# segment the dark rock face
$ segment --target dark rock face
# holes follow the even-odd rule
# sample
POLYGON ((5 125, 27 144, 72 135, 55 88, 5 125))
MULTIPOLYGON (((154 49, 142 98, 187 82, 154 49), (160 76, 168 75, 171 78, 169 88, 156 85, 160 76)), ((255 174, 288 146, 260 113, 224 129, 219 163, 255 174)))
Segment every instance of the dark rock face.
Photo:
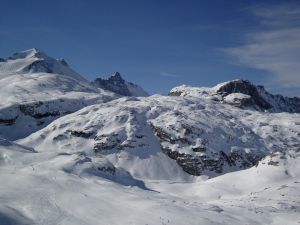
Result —
POLYGON ((103 88, 103 89, 111 91, 116 93, 120 95, 126 96, 130 96, 132 95, 129 90, 126 84, 124 79, 121 76, 119 72, 117 72, 115 73, 107 79, 98 78, 94 81, 91 83, 95 86, 99 88, 103 88))
MULTIPOLYGON (((205 154, 193 155, 179 152, 163 146, 166 146, 162 143, 168 143, 171 147, 178 144, 186 144, 190 145, 188 138, 174 138, 160 127, 156 127, 152 124, 151 126, 159 140, 161 144, 161 150, 178 164, 183 170, 189 174, 196 176, 200 176, 205 172, 210 172, 220 174, 224 172, 224 167, 230 167, 234 168, 243 169, 249 168, 257 164, 265 155, 249 152, 250 153, 236 151, 229 154, 224 153, 226 152, 221 151, 212 155, 208 153, 205 146, 207 144, 204 140, 203 146, 191 149, 195 152, 203 153, 205 154)), ((185 128, 185 135, 189 135, 192 131, 185 128)))
POLYGON ((94 139, 94 144, 93 149, 95 153, 99 153, 103 154, 110 153, 113 151, 117 152, 119 151, 132 149, 136 147, 142 147, 146 145, 144 144, 143 143, 143 139, 146 135, 136 135, 132 140, 128 140, 125 144, 124 141, 125 141, 124 137, 123 137, 117 133, 110 133, 112 134, 107 134, 97 135, 94 139))
POLYGON ((32 117, 36 119, 40 119, 46 117, 52 116, 53 117, 61 115, 59 111, 55 111, 37 112, 37 109, 44 104, 42 103, 44 102, 38 102, 36 103, 20 105, 19 108, 21 112, 25 115, 27 115, 32 117))
POLYGON ((93 134, 93 132, 89 132, 79 131, 69 130, 69 131, 72 136, 86 138, 90 138, 93 134))
POLYGON ((172 159, 176 161, 179 166, 181 166, 183 170, 189 174, 196 176, 200 176, 205 171, 209 171, 217 173, 223 173, 223 169, 225 166, 234 167, 238 166, 240 169, 244 169, 249 168, 257 164, 263 157, 263 156, 249 154, 239 153, 233 153, 226 155, 222 150, 216 159, 209 158, 205 155, 196 157, 189 154, 180 153, 167 148, 162 148, 162 151, 172 159))
POLYGON ((9 119, 1 119, 0 117, 0 125, 9 126, 15 124, 16 120, 17 120, 18 116, 17 117, 9 119))
POLYGON ((6 60, 2 58, 0 58, 0 62, 6 62, 6 60))
POLYGON ((104 166, 102 167, 97 167, 98 172, 99 171, 113 175, 115 175, 116 171, 116 168, 113 166, 104 166))
POLYGON ((280 111, 285 112, 296 113, 300 113, 300 98, 296 97, 285 97, 281 95, 273 95, 269 93, 266 93, 266 95, 276 103, 276 105, 275 107, 280 111))
POLYGON ((38 72, 53 73, 53 69, 52 71, 50 64, 49 66, 46 61, 44 59, 40 59, 40 60, 35 61, 29 65, 25 68, 24 67, 24 72, 30 72, 35 73, 33 72, 38 72))
MULTIPOLYGON (((267 110, 271 108, 272 106, 271 104, 266 101, 263 97, 261 97, 258 91, 256 86, 251 83, 250 81, 242 80, 235 80, 237 81, 232 81, 221 87, 219 89, 217 92, 223 96, 223 97, 233 93, 242 93, 251 96, 252 102, 252 104, 257 105, 259 108, 267 110)), ((247 105, 251 104, 251 102, 246 102, 247 105)))
POLYGON ((121 140, 118 136, 120 135, 116 134, 113 133, 108 135, 105 134, 97 136, 93 139, 95 140, 93 149, 95 152, 96 153, 104 153, 114 149, 115 148, 120 145, 121 141, 121 140))
POLYGON ((239 107, 244 107, 253 106, 262 110, 273 111, 287 112, 294 113, 300 113, 300 98, 296 97, 285 97, 281 95, 275 95, 271 94, 265 90, 263 86, 257 86, 246 80, 235 80, 228 83, 220 87, 216 92, 224 97, 230 94, 235 93, 242 93, 251 96, 251 99, 245 100, 239 107))
POLYGON ((181 96, 182 92, 178 91, 174 92, 176 91, 168 93, 169 96, 181 96))

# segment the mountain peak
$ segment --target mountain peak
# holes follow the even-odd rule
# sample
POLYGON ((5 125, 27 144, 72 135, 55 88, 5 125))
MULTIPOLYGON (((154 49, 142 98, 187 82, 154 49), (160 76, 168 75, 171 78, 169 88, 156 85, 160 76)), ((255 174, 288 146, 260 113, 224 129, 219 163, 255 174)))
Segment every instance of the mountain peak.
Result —
POLYGON ((107 79, 98 78, 94 81, 92 83, 95 87, 100 88, 114 92, 120 95, 127 96, 137 96, 135 97, 142 96, 148 96, 148 92, 147 94, 142 88, 135 84, 128 82, 122 78, 121 74, 119 72, 115 72, 107 79))
POLYGON ((36 48, 32 48, 24 51, 25 52, 30 52, 35 54, 36 53, 42 52, 38 49, 36 48))
POLYGON ((111 77, 123 79, 119 72, 114 72, 111 76, 111 77))
POLYGON ((48 73, 64 75, 74 78, 81 81, 87 81, 77 73, 71 69, 65 61, 66 60, 52 58, 36 48, 32 48, 27 50, 16 53, 9 57, 5 60, 0 60, 1 64, 0 65, 0 77, 5 77, 11 75, 17 74, 38 73, 48 73))
POLYGON ((123 84, 125 83, 125 80, 124 80, 119 72, 116 72, 112 74, 108 79, 109 81, 116 82, 123 84))
POLYGON ((192 87, 184 85, 174 88, 170 91, 169 95, 182 96, 202 97, 206 97, 210 98, 230 104, 243 108, 248 108, 250 107, 259 110, 274 112, 287 112, 296 113, 300 112, 300 98, 295 97, 293 98, 285 97, 281 95, 274 95, 265 90, 264 86, 260 85, 256 85, 248 80, 237 79, 218 84, 212 88, 200 87, 192 87))
POLYGON ((21 59, 37 57, 38 58, 43 58, 41 57, 46 55, 45 54, 41 52, 41 51, 36 48, 31 48, 33 49, 30 49, 23 51, 15 53, 10 57, 7 59, 12 60, 21 59))

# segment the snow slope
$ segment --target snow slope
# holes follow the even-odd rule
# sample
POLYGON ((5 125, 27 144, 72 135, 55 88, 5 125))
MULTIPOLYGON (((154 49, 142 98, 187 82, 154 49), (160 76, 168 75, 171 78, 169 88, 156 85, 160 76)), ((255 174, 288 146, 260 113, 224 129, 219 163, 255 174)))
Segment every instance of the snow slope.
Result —
POLYGON ((34 224, 95 225, 157 224, 196 225, 234 224, 239 225, 250 224, 293 225, 300 222, 300 197, 299 154, 291 151, 284 155, 274 155, 260 162, 258 166, 250 169, 231 173, 211 179, 200 178, 190 182, 136 180, 119 169, 109 170, 110 163, 104 162, 101 156, 97 159, 80 153, 58 153, 54 151, 35 152, 25 147, 4 140, 0 141, 0 179, 5 180, 0 187, 0 225, 34 224), (270 165, 270 161, 278 163, 270 165))

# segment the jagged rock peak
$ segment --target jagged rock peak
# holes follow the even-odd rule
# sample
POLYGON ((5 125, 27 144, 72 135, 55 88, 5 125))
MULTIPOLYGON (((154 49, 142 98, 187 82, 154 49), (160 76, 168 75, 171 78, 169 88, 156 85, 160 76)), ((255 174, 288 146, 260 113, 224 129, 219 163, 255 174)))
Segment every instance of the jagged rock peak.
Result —
POLYGON ((124 84, 125 82, 125 81, 119 72, 115 72, 111 75, 110 76, 107 80, 110 81, 115 82, 119 82, 120 84, 124 84))
POLYGON ((110 78, 121 79, 119 80, 124 80, 119 72, 114 72, 110 77, 110 78))
POLYGON ((147 94, 142 88, 137 85, 130 82, 128 82, 122 78, 121 74, 119 72, 115 72, 107 79, 98 78, 94 81, 92 83, 95 87, 100 88, 114 92, 120 95, 127 96, 137 96, 135 97, 142 96, 148 96, 148 92, 147 94))

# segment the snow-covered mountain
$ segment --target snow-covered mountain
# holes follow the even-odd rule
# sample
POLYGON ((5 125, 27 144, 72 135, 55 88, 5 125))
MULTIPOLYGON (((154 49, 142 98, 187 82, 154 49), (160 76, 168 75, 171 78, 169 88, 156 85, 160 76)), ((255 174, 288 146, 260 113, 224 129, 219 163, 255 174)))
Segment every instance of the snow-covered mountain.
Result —
POLYGON ((3 62, 0 61, 0 78, 1 78, 17 74, 38 73, 47 73, 60 74, 74 78, 81 81, 87 81, 83 77, 70 68, 64 59, 55 59, 46 55, 46 54, 35 48, 16 53, 12 56, 6 59, 2 60, 3 62))
POLYGON ((88 105, 109 101, 118 97, 115 93, 94 87, 80 75, 75 72, 66 64, 64 60, 57 60, 36 49, 31 49, 16 54, 0 62, 0 94, 1 98, 0 105, 0 133, 5 137, 14 140, 24 137, 40 129, 59 117, 76 111, 88 105))
POLYGON ((209 98, 213 98, 217 101, 222 101, 225 103, 231 104, 243 108, 252 108, 263 111, 274 112, 281 112, 300 113, 300 97, 285 97, 281 95, 274 95, 266 91, 262 85, 257 86, 246 80, 233 80, 216 85, 215 87, 209 88, 201 87, 203 88, 196 87, 192 87, 184 85, 174 88, 170 91, 170 95, 181 96, 189 96, 209 98))
POLYGON ((59 152, 77 152, 80 148, 83 154, 104 156, 109 159, 115 167, 120 167, 139 178, 148 179, 171 179, 180 166, 188 174, 199 176, 203 175, 214 176, 255 166, 264 157, 278 151, 283 152, 287 149, 295 151, 299 150, 300 136, 300 119, 299 114, 281 113, 269 113, 253 110, 243 110, 213 99, 197 97, 165 96, 156 95, 146 98, 138 98, 132 97, 119 99, 103 104, 90 106, 55 121, 47 127, 22 140, 22 144, 33 146, 39 151, 46 149, 59 152), (158 167, 160 172, 152 174, 158 167), (147 167, 139 166, 144 164, 147 160, 147 167), (176 163, 178 167, 168 165, 176 163))
POLYGON ((95 87, 100 88, 111 91, 120 95, 124 96, 128 96, 145 97, 150 95, 139 86, 130 82, 125 81, 121 76, 119 72, 117 72, 113 74, 107 79, 98 78, 94 81, 92 83, 95 87))
POLYGON ((0 106, 0 131, 4 137, 14 140, 25 137, 34 132, 44 127, 54 120, 62 116, 76 111, 88 105, 105 102, 121 97, 122 95, 143 96, 149 95, 143 89, 136 85, 126 81, 117 73, 108 79, 103 81, 106 85, 102 87, 95 85, 100 80, 98 79, 92 84, 69 67, 65 60, 61 59, 55 59, 34 48, 14 54, 14 55, 0 61, 0 93, 1 97, 0 106))
POLYGON ((206 225, 225 224, 271 224, 276 225, 300 223, 300 129, 299 98, 290 98, 271 94, 262 87, 243 80, 236 80, 223 83, 211 88, 190 87, 185 85, 173 88, 168 96, 157 95, 149 96, 139 87, 126 81, 117 72, 107 80, 99 79, 90 83, 69 68, 64 61, 51 58, 34 48, 0 61, 0 181, 6 181, 0 184, 0 225, 17 224, 98 224, 177 224, 202 224, 206 225))

